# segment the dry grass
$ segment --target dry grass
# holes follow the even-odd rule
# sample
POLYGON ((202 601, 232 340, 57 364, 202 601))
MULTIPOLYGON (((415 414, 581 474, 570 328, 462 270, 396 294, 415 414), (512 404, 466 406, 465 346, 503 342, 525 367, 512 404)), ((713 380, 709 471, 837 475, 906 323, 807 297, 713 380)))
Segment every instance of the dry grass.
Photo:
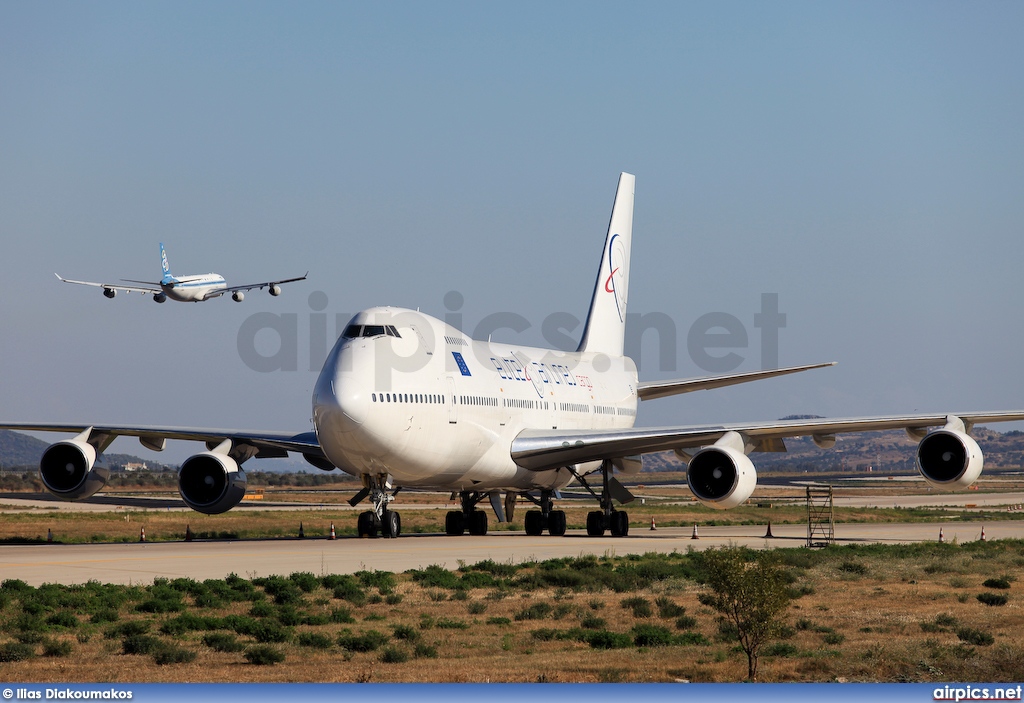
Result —
MULTIPOLYGON (((203 644, 204 630, 161 635, 161 624, 179 615, 139 612, 138 605, 176 582, 144 588, 86 586, 19 590, 9 582, 0 591, 0 649, 19 639, 48 638, 69 642, 70 656, 41 657, 43 642, 32 643, 37 657, 3 664, 7 679, 27 681, 298 681, 479 682, 737 681, 746 674, 745 656, 720 635, 716 615, 697 602, 700 587, 693 579, 695 554, 603 558, 583 557, 522 566, 484 564, 497 574, 464 567, 455 577, 490 584, 415 580, 413 572, 393 575, 394 585, 373 583, 380 575, 364 574, 363 602, 339 600, 341 593, 321 585, 300 594, 290 610, 281 610, 260 585, 255 590, 261 600, 213 603, 213 607, 198 607, 196 599, 203 586, 176 583, 189 613, 205 617, 254 614, 262 622, 281 624, 289 641, 271 645, 286 655, 282 663, 264 667, 247 663, 243 652, 217 652, 203 644), (158 665, 151 655, 123 655, 121 638, 104 638, 108 623, 93 624, 86 613, 115 591, 129 595, 118 607, 119 621, 143 620, 160 639, 199 654, 191 663, 158 665), (657 599, 685 608, 706 643, 624 648, 604 653, 575 638, 558 638, 587 626, 627 634, 638 624, 658 625, 679 636, 676 614, 661 618, 657 599), (349 651, 338 645, 338 637, 372 630, 385 634, 387 643, 372 652, 349 651), (46 619, 63 611, 80 613, 77 627, 46 625, 46 619), (628 598, 647 598, 654 612, 641 618, 621 603, 628 598), (327 637, 328 649, 301 646, 300 634, 317 633, 327 637), (338 607, 350 609, 353 623, 322 622, 338 607), (107 596, 86 597, 90 588, 107 596), (524 619, 531 606, 536 619, 524 619)), ((762 681, 923 681, 968 680, 1015 681, 1024 678, 1024 611, 1016 591, 1024 557, 1024 541, 1002 541, 964 545, 919 545, 777 550, 803 595, 795 599, 786 618, 791 632, 761 664, 762 681), (977 601, 984 579, 1006 575, 1012 582, 1006 607, 990 607, 977 601), (994 645, 961 643, 956 630, 966 627, 992 635, 994 645)), ((235 635, 248 648, 256 644, 252 635, 235 635)), ((446 571, 436 570, 426 576, 444 580, 446 571)))

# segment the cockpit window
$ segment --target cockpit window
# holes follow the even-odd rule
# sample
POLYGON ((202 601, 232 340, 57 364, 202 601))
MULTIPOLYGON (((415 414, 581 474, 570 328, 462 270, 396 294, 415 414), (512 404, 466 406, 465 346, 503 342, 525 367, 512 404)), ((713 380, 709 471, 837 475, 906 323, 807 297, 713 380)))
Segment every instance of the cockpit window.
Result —
POLYGON ((372 337, 385 335, 385 327, 382 325, 367 325, 363 327, 362 337, 372 337))
POLYGON ((397 330, 394 325, 387 325, 387 334, 397 338, 401 338, 401 336, 397 330))
POLYGON ((356 338, 360 337, 361 333, 362 327, 361 325, 349 325, 345 330, 343 334, 343 338, 356 338))

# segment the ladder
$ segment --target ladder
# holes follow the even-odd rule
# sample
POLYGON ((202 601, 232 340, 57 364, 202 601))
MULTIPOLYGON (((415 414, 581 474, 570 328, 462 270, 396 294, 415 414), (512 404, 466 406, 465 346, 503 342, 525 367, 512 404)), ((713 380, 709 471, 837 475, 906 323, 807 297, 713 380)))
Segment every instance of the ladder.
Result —
POLYGON ((833 544, 835 539, 833 499, 833 486, 823 487, 816 487, 806 486, 807 521, 807 547, 824 547, 833 544))

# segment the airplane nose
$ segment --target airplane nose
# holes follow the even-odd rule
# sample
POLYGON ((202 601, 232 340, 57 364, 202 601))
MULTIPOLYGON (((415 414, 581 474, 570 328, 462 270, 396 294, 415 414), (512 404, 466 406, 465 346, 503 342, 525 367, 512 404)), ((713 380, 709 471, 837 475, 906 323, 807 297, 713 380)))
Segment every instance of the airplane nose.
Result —
POLYGON ((366 419, 369 408, 369 388, 359 375, 352 372, 349 364, 343 363, 341 349, 335 351, 326 362, 315 387, 314 398, 314 417, 321 421, 328 421, 336 432, 346 433, 359 427, 366 419))

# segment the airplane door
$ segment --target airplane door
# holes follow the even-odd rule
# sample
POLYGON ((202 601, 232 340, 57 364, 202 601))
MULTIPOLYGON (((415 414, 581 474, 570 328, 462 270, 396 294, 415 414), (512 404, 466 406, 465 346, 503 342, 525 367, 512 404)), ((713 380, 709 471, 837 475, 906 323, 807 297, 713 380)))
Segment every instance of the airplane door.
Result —
POLYGON ((445 378, 446 386, 446 401, 448 406, 449 424, 457 424, 457 416, 456 391, 454 379, 449 376, 445 378))

